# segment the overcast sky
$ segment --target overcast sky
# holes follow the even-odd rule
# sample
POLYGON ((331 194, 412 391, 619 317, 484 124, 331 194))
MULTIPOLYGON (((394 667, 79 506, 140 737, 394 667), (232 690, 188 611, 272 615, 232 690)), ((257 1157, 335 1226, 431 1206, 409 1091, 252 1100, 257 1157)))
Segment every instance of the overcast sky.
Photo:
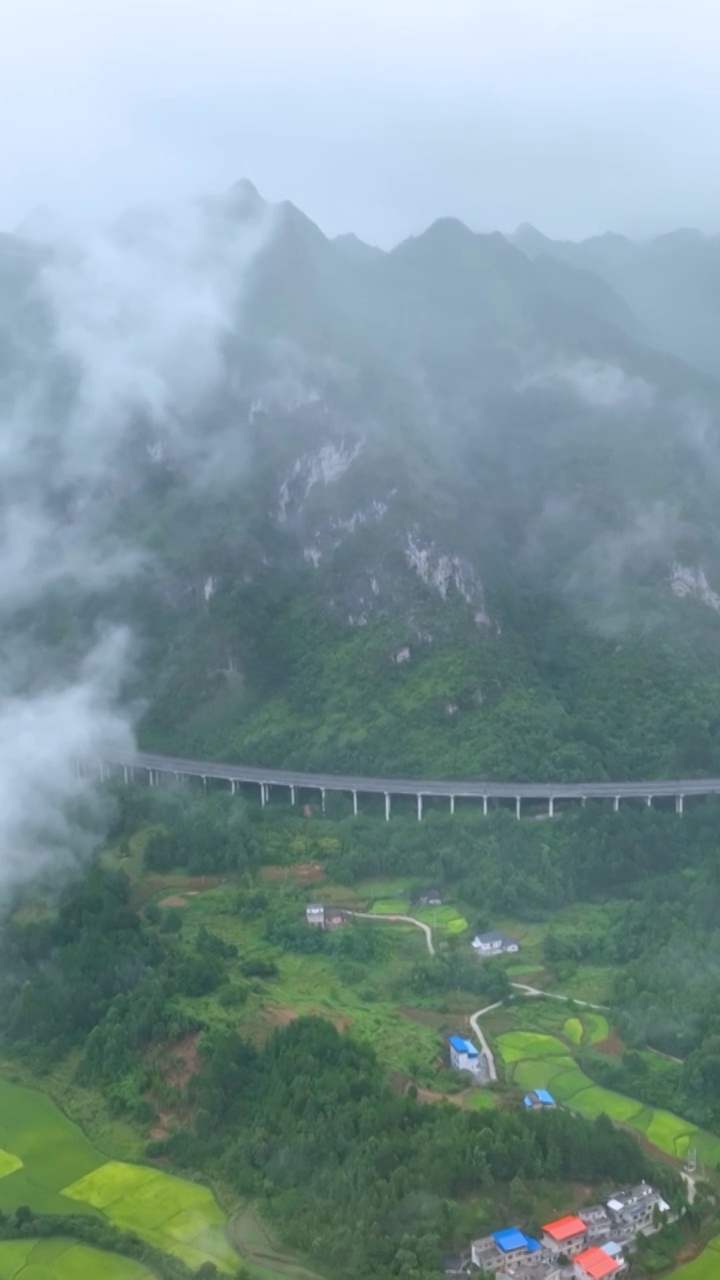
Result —
POLYGON ((289 197, 332 234, 352 228, 367 239, 386 245, 451 212, 478 230, 509 229, 527 219, 551 234, 579 236, 610 228, 643 235, 683 224, 720 232, 720 78, 717 71, 720 7, 708 0, 3 0, 0 27, 0 228, 8 229, 40 203, 73 218, 104 218, 134 203, 163 201, 223 189, 247 175, 271 201, 289 197))

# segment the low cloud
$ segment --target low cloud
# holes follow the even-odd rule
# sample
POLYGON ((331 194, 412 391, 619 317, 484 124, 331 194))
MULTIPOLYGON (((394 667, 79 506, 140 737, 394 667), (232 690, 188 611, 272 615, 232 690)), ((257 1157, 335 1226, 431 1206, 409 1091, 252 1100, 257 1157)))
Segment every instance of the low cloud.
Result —
POLYGON ((546 387, 569 390, 588 406, 600 409, 622 409, 647 410, 652 408, 656 398, 655 389, 642 378, 628 375, 621 367, 609 363, 588 359, 571 362, 561 362, 530 375, 523 381, 523 387, 546 387))
MULTIPOLYGON (((108 596, 147 565, 147 553, 134 544, 132 527, 121 531, 115 518, 118 504, 133 488, 133 474, 165 453, 180 461, 197 483, 211 483, 211 464, 224 442, 206 431, 204 411, 222 378, 227 336, 237 331, 245 273, 268 235, 270 220, 232 224, 218 203, 192 206, 174 214, 146 210, 126 217, 108 231, 80 242, 64 237, 54 243, 39 269, 30 300, 43 319, 30 336, 31 357, 9 372, 2 386, 0 433, 0 612, 5 634, 0 651, 0 896, 39 873, 78 865, 101 833, 107 814, 90 778, 77 775, 76 762, 98 760, 103 750, 122 751, 132 748, 132 711, 125 706, 122 689, 130 672, 133 640, 126 631, 97 622, 78 626, 61 649, 31 638, 24 624, 41 616, 50 594, 66 593, 67 602, 108 596)), ((241 468, 244 455, 238 439, 227 439, 225 468, 241 468)))

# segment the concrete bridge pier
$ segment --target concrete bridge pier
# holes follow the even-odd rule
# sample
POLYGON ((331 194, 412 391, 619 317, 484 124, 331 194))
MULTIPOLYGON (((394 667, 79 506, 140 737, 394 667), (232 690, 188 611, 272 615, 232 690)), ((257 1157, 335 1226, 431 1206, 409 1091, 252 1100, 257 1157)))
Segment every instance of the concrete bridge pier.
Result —
POLYGON ((646 803, 647 807, 652 807, 653 797, 651 797, 653 796, 648 794, 645 798, 646 803))
POLYGON ((684 799, 684 795, 680 794, 675 797, 675 810, 678 815, 682 816, 683 812, 684 799))
POLYGON ((548 797, 548 817, 554 817, 554 797, 548 797))
POLYGON ((391 805, 390 795, 387 791, 385 794, 384 792, 385 806, 385 820, 388 821, 390 820, 391 805))
POLYGON ((423 798, 422 793, 417 793, 417 815, 418 821, 422 821, 423 811, 423 798))
POLYGON ((294 785, 290 785, 290 795, 291 805, 295 806, 296 802, 296 789, 294 785))
POLYGON ((620 808, 620 796, 615 796, 613 802, 613 811, 617 813, 620 808))
POLYGON ((488 816, 488 798, 485 794, 483 797, 483 816, 488 816))
POLYGON ((516 816, 518 820, 521 818, 521 798, 518 794, 516 797, 516 816))
POLYGON ((260 790, 261 806, 264 808, 267 802, 268 797, 267 792, 267 787, 265 783, 260 783, 260 790))
POLYGON ((237 784, 235 779, 230 779, 231 792, 232 796, 236 794, 237 784))
POLYGON ((326 811, 326 789, 321 787, 321 809, 323 813, 326 811))
POLYGON ((123 772, 124 784, 127 786, 129 782, 130 772, 128 766, 123 766, 123 772))
POLYGON ((203 788, 206 792, 207 790, 207 776, 202 776, 202 780, 203 788))
POLYGON ((450 812, 453 816, 455 812, 455 798, 454 794, 450 794, 450 812))
POLYGON ((354 790, 352 793, 353 813, 353 816, 358 817, 358 793, 354 790))

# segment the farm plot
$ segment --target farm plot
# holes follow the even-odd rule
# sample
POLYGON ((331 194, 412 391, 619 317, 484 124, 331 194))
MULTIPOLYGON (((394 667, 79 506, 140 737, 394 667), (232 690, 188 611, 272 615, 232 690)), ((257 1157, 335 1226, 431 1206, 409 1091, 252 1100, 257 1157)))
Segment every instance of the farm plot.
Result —
POLYGON ((38 1212, 65 1214, 80 1211, 101 1214, 118 1226, 133 1231, 153 1245, 178 1256, 196 1269, 204 1262, 214 1262, 222 1271, 233 1271, 240 1260, 224 1239, 224 1216, 209 1189, 146 1166, 109 1160, 93 1146, 82 1132, 41 1092, 0 1081, 0 1209, 9 1211, 24 1203, 38 1212))
POLYGON ((63 1194, 73 1200, 87 1203, 100 1210, 118 1227, 134 1231, 157 1247, 180 1257, 193 1268, 209 1260, 226 1270, 237 1264, 237 1256, 225 1241, 223 1233, 224 1216, 207 1188, 150 1168, 110 1160, 63 1190, 63 1194))
POLYGON ((405 915, 410 916, 442 932, 453 934, 464 932, 468 926, 467 921, 452 904, 434 906, 426 904, 420 905, 412 904, 409 898, 397 896, 387 896, 375 900, 369 908, 372 915, 405 915))
POLYGON ((526 1031, 511 1031, 497 1036, 498 1048, 512 1080, 523 1089, 548 1088, 558 1102, 591 1119, 604 1113, 617 1123, 633 1129, 659 1150, 677 1158, 684 1158, 691 1147, 695 1149, 700 1159, 715 1165, 720 1158, 720 1139, 667 1111, 644 1106, 637 1100, 597 1085, 582 1071, 561 1040, 546 1033, 526 1031))
POLYGON ((578 1017, 574 1017, 567 1018, 563 1026, 563 1033, 566 1039, 570 1040, 575 1045, 579 1045, 583 1042, 584 1032, 583 1024, 578 1017))
POLYGON ((672 1273, 672 1280, 716 1280, 720 1272, 720 1236, 710 1241, 703 1252, 696 1258, 682 1266, 672 1273))
POLYGON ((97 1280, 99 1276, 104 1280, 153 1280, 151 1272, 134 1260, 79 1244, 67 1239, 0 1241, 0 1280, 97 1280))

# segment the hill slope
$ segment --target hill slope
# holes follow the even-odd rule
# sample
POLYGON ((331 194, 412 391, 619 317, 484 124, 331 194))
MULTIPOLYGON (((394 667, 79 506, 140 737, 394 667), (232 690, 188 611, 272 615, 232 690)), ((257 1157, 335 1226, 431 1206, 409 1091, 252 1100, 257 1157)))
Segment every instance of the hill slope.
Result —
POLYGON ((41 608, 11 614, 9 629, 72 663, 98 620, 131 624, 140 646, 126 695, 143 700, 140 739, 147 745, 312 768, 551 779, 720 770, 720 534, 717 506, 719 383, 709 374, 651 347, 645 318, 632 310, 623 272, 636 253, 629 241, 589 254, 532 253, 446 218, 386 254, 344 237, 332 242, 292 204, 270 209, 248 182, 193 210, 193 236, 149 212, 125 216, 102 251, 71 263, 38 261, 28 283, 24 241, 0 245, 15 274, 4 304, 11 317, 40 309, 19 357, 11 324, 0 344, 9 398, 40 382, 64 447, 76 434, 90 386, 103 411, 102 466, 90 468, 84 435, 82 463, 45 495, 45 506, 104 549, 120 541, 134 556, 132 571, 44 594, 41 608))

